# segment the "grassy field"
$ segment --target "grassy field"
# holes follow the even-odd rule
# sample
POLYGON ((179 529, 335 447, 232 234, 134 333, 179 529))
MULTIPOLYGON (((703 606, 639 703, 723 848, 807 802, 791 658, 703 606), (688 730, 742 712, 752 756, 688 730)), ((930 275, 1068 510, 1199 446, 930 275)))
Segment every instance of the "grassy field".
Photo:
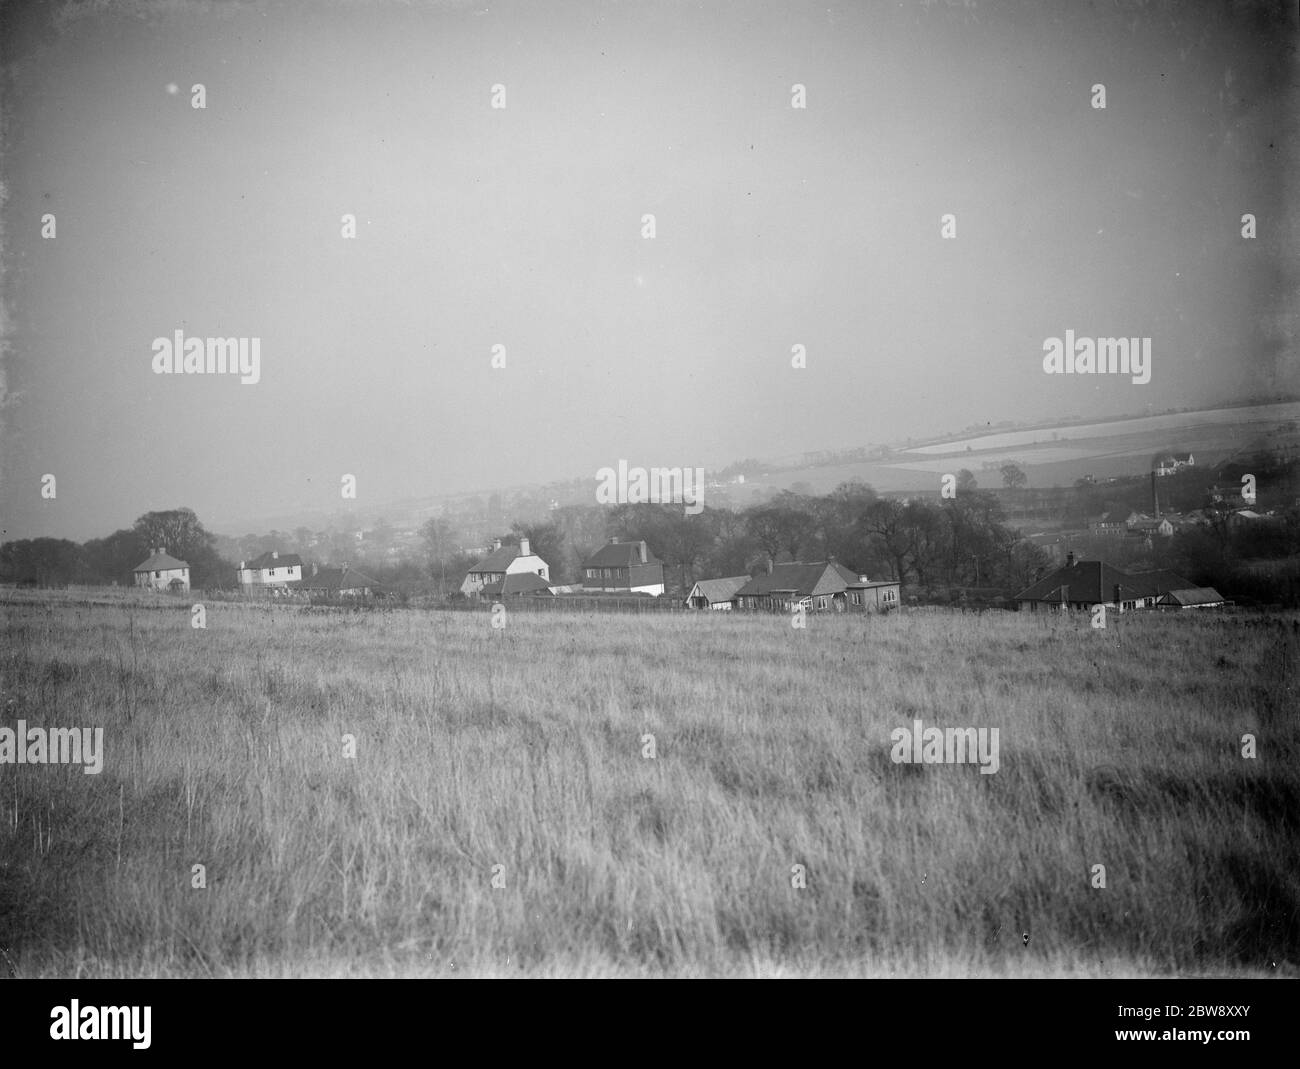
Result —
POLYGON ((1018 614, 811 618, 802 632, 780 617, 514 613, 495 631, 486 612, 333 612, 294 607, 208 603, 205 629, 192 628, 188 602, 161 595, 10 595, 1 603, 0 726, 104 727, 106 758, 98 776, 74 766, 0 765, 0 973, 51 975, 1300 975, 1300 737, 1296 681, 1300 615, 1128 614, 1101 632, 1081 618, 1018 614), (917 718, 932 726, 998 727, 1001 767, 893 764, 889 732, 917 718), (1257 736, 1258 758, 1241 757, 1242 734, 1257 736), (1105 888, 1094 887, 1093 865, 1105 865, 1105 888))

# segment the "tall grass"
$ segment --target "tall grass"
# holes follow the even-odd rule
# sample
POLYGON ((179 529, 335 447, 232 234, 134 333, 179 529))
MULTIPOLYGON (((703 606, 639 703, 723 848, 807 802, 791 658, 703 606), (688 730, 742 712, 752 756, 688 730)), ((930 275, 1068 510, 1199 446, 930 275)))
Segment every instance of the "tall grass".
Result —
POLYGON ((1128 614, 1097 632, 1082 618, 1022 614, 811 617, 804 632, 782 617, 514 614, 496 631, 486 613, 322 612, 295 606, 208 603, 206 630, 191 629, 189 613, 145 610, 181 602, 158 596, 117 606, 5 604, 0 724, 105 727, 105 771, 92 777, 77 767, 0 765, 0 946, 21 975, 235 975, 284 973, 1118 975, 1300 972, 1300 744, 1295 699, 1300 617, 1128 614), (999 727, 1002 767, 892 764, 889 732, 916 718, 929 725, 999 727), (1258 759, 1241 758, 1242 734, 1257 736, 1258 759), (192 865, 205 865, 207 888, 192 888, 192 865), (805 866, 806 888, 792 887, 792 865, 805 866), (1105 865, 1106 888, 1093 887, 1093 865, 1105 865), (344 757, 343 735, 356 736, 356 759, 344 757), (658 756, 642 757, 650 733, 658 756))

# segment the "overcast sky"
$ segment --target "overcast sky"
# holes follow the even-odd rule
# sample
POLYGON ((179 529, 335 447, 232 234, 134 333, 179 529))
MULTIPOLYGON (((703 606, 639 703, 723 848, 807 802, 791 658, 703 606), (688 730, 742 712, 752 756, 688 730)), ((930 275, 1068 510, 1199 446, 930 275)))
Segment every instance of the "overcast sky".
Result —
POLYGON ((888 441, 998 420, 1122 414, 1295 391, 1293 225, 1283 214, 1295 25, 1263 16, 1273 5, 1148 4, 1020 3, 187 3, 4 7, 4 352, 2 538, 105 535, 150 509, 189 506, 215 531, 229 518, 338 506, 342 474, 356 475, 358 503, 587 475, 613 464, 719 467, 738 458, 888 441), (1152 338, 1152 377, 1046 375, 1043 340, 1065 333, 1152 338), (153 340, 185 336, 260 338, 260 377, 154 374, 153 340), (1257 215, 1258 238, 1242 239, 1243 213, 1257 215), (57 476, 57 498, 40 497, 45 473, 57 476), (956 239, 941 237, 943 214, 956 215, 956 239), (357 238, 341 237, 344 214, 356 215, 357 238), (791 367, 793 345, 806 346, 806 368, 791 367), (56 237, 41 237, 44 214, 56 216, 56 237))

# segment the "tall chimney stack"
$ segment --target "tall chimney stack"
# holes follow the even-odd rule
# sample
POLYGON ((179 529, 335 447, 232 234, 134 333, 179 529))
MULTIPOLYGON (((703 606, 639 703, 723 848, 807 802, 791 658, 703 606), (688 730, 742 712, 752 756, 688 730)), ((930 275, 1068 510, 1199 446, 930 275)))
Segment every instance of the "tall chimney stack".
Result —
POLYGON ((530 540, 526 537, 521 537, 519 543, 519 552, 521 556, 530 556, 530 540))
POLYGON ((648 560, 647 543, 642 539, 639 543, 639 549, 640 563, 645 564, 648 560))
POLYGON ((1154 469, 1151 473, 1152 504, 1155 518, 1158 519, 1160 518, 1156 477, 1154 469))

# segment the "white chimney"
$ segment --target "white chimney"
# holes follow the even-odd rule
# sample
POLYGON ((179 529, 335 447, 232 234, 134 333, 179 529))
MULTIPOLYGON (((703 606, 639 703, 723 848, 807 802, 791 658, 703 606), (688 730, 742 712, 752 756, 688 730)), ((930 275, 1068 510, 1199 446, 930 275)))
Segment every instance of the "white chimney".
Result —
POLYGON ((519 543, 519 552, 521 556, 526 556, 530 555, 530 543, 529 539, 525 537, 521 537, 519 543))
POLYGON ((493 539, 493 550, 499 550, 502 544, 500 538, 493 539))
POLYGON ((643 539, 639 544, 639 548, 640 562, 643 564, 647 563, 648 559, 647 543, 643 539))
POLYGON ((272 557, 274 560, 278 560, 279 556, 277 551, 273 551, 272 553, 272 557))
POLYGON ((619 544, 620 538, 616 536, 611 538, 610 544, 619 544))

